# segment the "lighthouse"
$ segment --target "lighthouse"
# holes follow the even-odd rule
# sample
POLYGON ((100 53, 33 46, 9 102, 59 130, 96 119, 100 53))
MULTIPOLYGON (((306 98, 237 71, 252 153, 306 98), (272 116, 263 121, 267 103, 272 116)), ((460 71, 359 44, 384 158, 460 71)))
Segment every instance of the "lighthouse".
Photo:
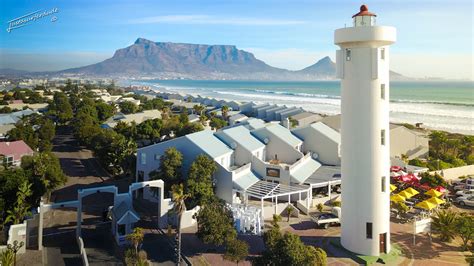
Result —
POLYGON ((357 254, 376 256, 390 251, 390 209, 389 170, 390 166, 389 149, 389 46, 396 41, 396 31, 394 27, 376 26, 376 14, 369 12, 367 5, 362 5, 359 12, 353 16, 353 26, 335 30, 334 41, 340 48, 336 53, 337 75, 341 80, 341 165, 342 187, 341 243, 344 248, 357 254))

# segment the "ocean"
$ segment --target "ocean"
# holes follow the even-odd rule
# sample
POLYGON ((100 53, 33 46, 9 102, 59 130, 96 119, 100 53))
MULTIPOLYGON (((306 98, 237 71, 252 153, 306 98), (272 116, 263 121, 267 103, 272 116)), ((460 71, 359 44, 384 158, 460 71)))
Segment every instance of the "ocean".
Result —
MULTIPOLYGON (((258 102, 301 107, 309 111, 326 114, 340 114, 340 81, 289 82, 255 81, 228 81, 216 80, 208 81, 186 80, 148 80, 140 82, 133 82, 132 84, 150 85, 157 89, 229 100, 258 102)), ((424 127, 452 132, 474 135, 474 82, 440 81, 431 82, 421 81, 411 82, 391 82, 390 93, 390 121, 397 123, 423 123, 424 127)))

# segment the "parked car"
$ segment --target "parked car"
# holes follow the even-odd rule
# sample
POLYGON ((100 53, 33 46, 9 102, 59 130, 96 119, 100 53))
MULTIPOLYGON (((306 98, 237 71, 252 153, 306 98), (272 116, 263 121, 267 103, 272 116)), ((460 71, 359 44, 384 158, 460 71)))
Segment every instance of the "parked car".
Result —
POLYGON ((469 190, 474 189, 474 179, 470 178, 468 179, 467 179, 455 181, 451 184, 453 184, 453 188, 455 191, 460 190, 469 190))
POLYGON ((455 202, 462 206, 474 206, 474 196, 470 196, 468 197, 459 197, 455 199, 455 202))
POLYGON ((326 229, 331 225, 336 225, 340 224, 341 211, 341 207, 333 207, 331 213, 323 213, 316 216, 311 216, 312 220, 320 227, 322 227, 326 229))
POLYGON ((474 189, 469 189, 471 190, 461 190, 456 192, 456 197, 463 196, 465 197, 470 196, 474 196, 474 189))

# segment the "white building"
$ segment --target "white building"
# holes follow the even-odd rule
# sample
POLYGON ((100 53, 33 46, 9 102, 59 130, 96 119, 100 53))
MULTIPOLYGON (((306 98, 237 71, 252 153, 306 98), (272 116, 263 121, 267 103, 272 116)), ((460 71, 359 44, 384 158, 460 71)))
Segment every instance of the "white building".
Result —
MULTIPOLYGON (((183 164, 182 169, 185 176, 191 164, 199 154, 205 154, 215 161, 218 169, 214 176, 216 196, 232 204, 254 204, 260 201, 259 207, 262 211, 262 217, 269 219, 275 213, 280 214, 288 205, 290 201, 301 211, 307 213, 309 208, 313 206, 311 193, 313 187, 322 187, 340 184, 340 170, 338 166, 325 166, 318 159, 314 152, 308 149, 303 152, 304 141, 299 138, 288 129, 278 124, 270 123, 265 124, 262 120, 251 118, 234 127, 226 128, 218 132, 206 131, 198 132, 138 149, 137 154, 137 181, 148 181, 150 172, 158 169, 160 165, 160 158, 168 148, 174 147, 183 154, 183 164)), ((338 153, 339 147, 326 142, 332 142, 332 136, 320 137, 317 141, 323 147, 327 147, 330 154, 338 153)), ((154 196, 148 192, 144 192, 144 198, 152 200, 154 196)), ((322 154, 326 152, 320 147, 317 154, 322 154)), ((330 132, 321 130, 322 135, 330 132)), ((340 135, 333 131, 328 134, 340 135)))
POLYGON ((396 41, 396 29, 392 27, 380 26, 375 25, 375 14, 369 12, 366 5, 362 5, 359 12, 353 16, 353 27, 347 27, 335 30, 334 43, 342 48, 336 52, 337 70, 337 75, 341 80, 341 122, 342 196, 341 244, 350 251, 364 255, 377 256, 381 253, 388 253, 390 249, 390 222, 389 211, 390 207, 389 170, 390 166, 389 119, 389 46, 396 41))
POLYGON ((320 122, 292 130, 292 133, 304 141, 303 146, 303 152, 310 152, 315 153, 315 157, 321 162, 327 165, 340 165, 341 160, 340 155, 340 134, 335 130, 320 122))

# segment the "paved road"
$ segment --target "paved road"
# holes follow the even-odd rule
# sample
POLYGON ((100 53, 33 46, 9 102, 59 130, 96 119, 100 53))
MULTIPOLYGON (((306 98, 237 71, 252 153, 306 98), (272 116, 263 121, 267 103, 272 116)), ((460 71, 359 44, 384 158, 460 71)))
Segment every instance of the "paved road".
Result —
MULTIPOLYGON (((60 127, 57 131, 53 144, 53 151, 60 161, 62 169, 68 177, 67 183, 61 188, 53 192, 51 200, 55 203, 77 199, 77 190, 81 188, 111 185, 118 185, 120 194, 128 189, 128 181, 117 181, 109 177, 93 156, 91 151, 79 146, 70 129, 60 127)), ((102 210, 113 204, 113 195, 109 193, 102 193, 89 196, 83 199, 83 218, 82 235, 90 265, 120 265, 121 248, 117 247, 110 231, 111 227, 110 223, 102 224, 102 210)), ((46 256, 49 265, 81 265, 79 253, 75 239, 75 231, 77 213, 75 209, 58 209, 45 214, 45 226, 43 242, 46 249, 46 256)), ((143 213, 143 221, 140 225, 146 226, 147 232, 143 245, 143 249, 148 252, 148 256, 153 265, 173 265, 173 251, 166 241, 166 237, 159 234, 147 220, 156 219, 156 217, 148 217, 148 213, 143 213)))
MULTIPOLYGON (((79 146, 78 142, 74 138, 71 130, 67 128, 58 128, 55 139, 53 141, 53 153, 59 158, 62 169, 68 177, 67 183, 61 188, 53 192, 51 198, 51 202, 60 202, 73 200, 77 200, 77 189, 95 186, 103 186, 113 184, 107 173, 102 168, 93 156, 92 152, 79 146)), ((44 236, 43 241, 45 248, 46 259, 48 259, 48 265, 81 265, 80 259, 74 232, 76 225, 77 213, 75 209, 65 209, 54 210, 45 214, 44 227, 44 236)), ((86 248, 91 254, 92 264, 101 264, 112 261, 114 266, 118 261, 114 256, 110 256, 110 252, 106 248, 111 245, 110 223, 99 228, 95 228, 95 224, 102 222, 101 214, 103 209, 113 204, 113 195, 108 193, 103 193, 86 197, 83 201, 83 236, 86 248), (102 259, 102 263, 97 263, 97 259, 102 259)))

